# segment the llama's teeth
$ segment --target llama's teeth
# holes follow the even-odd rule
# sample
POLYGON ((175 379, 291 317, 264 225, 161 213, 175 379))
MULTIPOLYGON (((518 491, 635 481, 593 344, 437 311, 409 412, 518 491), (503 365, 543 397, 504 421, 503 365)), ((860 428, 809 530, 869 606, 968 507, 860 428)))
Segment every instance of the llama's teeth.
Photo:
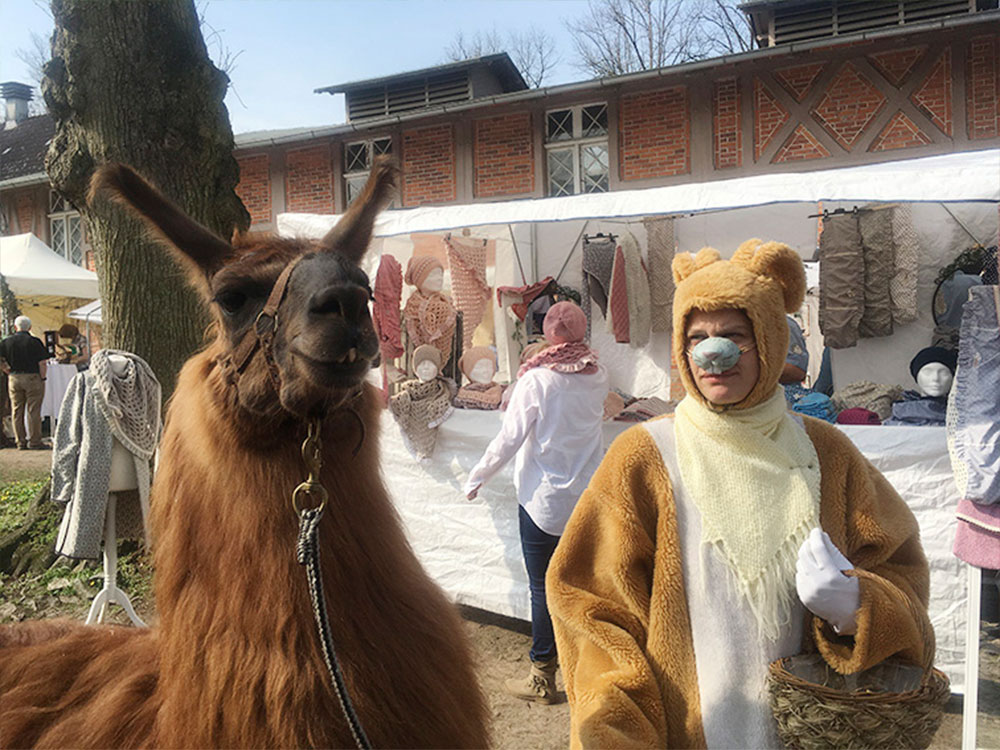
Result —
POLYGON ((346 357, 348 361, 352 363, 355 361, 357 353, 355 347, 348 350, 346 357))

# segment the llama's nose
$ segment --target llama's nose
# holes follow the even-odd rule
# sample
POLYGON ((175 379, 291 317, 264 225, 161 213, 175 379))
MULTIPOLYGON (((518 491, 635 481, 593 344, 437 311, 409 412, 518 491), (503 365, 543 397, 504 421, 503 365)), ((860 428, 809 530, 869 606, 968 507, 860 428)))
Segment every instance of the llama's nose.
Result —
POLYGON ((357 321, 367 306, 367 296, 363 289, 353 286, 336 284, 324 288, 314 293, 310 298, 308 308, 312 315, 321 317, 338 316, 350 321, 357 321))

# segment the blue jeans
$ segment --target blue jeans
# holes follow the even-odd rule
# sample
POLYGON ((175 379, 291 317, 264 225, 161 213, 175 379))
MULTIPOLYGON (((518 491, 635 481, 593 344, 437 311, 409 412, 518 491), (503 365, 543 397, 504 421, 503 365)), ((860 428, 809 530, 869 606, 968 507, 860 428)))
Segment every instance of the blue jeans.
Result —
POLYGON ((560 538, 546 533, 537 527, 523 507, 519 505, 519 524, 522 550, 529 581, 532 633, 533 641, 529 656, 532 661, 547 661, 557 656, 552 623, 547 606, 545 588, 545 577, 548 565, 560 538))

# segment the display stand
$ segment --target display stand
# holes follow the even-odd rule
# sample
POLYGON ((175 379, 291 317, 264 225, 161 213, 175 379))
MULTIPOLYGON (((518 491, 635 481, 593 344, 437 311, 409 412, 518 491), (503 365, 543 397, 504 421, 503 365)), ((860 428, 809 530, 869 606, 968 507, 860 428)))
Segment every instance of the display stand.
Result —
POLYGON ((976 746, 978 707, 979 651, 981 602, 982 570, 974 565, 967 565, 967 619, 965 653, 965 690, 963 700, 963 717, 962 750, 975 750, 976 746))
POLYGON ((104 584, 93 601, 85 622, 87 625, 103 622, 109 604, 117 604, 122 607, 131 621, 138 627, 146 627, 145 623, 137 615, 127 595, 117 585, 116 493, 109 493, 105 521, 103 554, 104 584))

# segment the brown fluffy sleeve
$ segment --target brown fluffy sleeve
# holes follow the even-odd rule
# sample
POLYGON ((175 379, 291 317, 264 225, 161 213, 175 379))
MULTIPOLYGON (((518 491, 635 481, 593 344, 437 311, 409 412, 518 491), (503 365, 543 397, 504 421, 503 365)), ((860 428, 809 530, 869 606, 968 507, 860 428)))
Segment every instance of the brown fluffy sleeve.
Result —
POLYGON ((667 747, 667 724, 660 688, 646 652, 657 521, 657 492, 669 492, 669 483, 655 444, 644 428, 630 428, 614 442, 577 505, 549 567, 547 577, 547 595, 571 709, 571 747, 667 747))
POLYGON ((934 635, 927 613, 929 590, 929 567, 920 542, 918 524, 910 509, 883 475, 863 456, 846 435, 833 426, 806 418, 806 428, 820 458, 822 477, 821 526, 856 568, 847 574, 859 578, 861 603, 857 618, 857 633, 852 637, 839 636, 821 618, 814 618, 812 631, 820 652, 835 669, 844 674, 862 671, 894 655, 927 668, 931 663, 934 653, 934 635))

